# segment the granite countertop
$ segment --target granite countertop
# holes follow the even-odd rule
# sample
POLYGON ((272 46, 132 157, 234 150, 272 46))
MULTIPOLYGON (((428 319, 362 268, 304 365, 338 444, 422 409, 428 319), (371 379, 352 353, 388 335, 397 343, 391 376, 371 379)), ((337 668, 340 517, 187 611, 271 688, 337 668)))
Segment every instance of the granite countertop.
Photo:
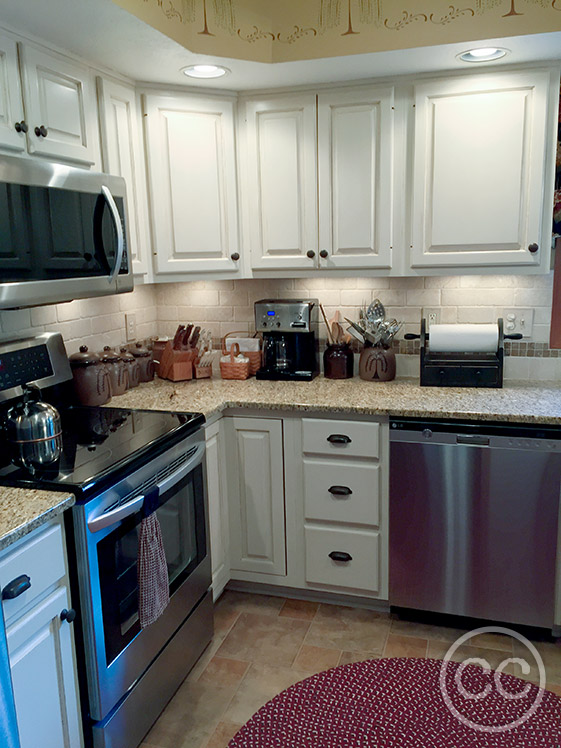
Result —
POLYGON ((305 412, 322 412, 389 416, 446 418, 549 424, 561 426, 561 383, 540 383, 539 387, 527 383, 513 384, 500 389, 452 388, 420 387, 417 381, 400 379, 385 383, 366 382, 356 377, 350 380, 328 380, 321 376, 310 382, 282 382, 258 381, 254 378, 243 381, 222 380, 217 378, 196 381, 175 383, 157 378, 152 382, 143 384, 121 396, 113 398, 110 405, 117 407, 202 412, 208 420, 229 408, 240 408, 305 412))
POLYGON ((30 532, 60 514, 75 503, 74 495, 70 493, 0 486, 0 550, 4 549, 30 532))

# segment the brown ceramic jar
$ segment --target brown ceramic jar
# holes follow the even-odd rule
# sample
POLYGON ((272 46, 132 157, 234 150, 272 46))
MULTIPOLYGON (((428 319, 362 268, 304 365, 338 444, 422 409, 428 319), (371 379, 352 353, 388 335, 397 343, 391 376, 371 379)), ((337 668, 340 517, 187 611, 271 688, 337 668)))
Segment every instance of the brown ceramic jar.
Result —
POLYGON ((137 361, 140 371, 140 376, 139 378, 140 382, 148 382, 153 380, 154 376, 154 363, 151 352, 139 342, 138 342, 132 350, 133 355, 137 361))
POLYGON ((128 388, 128 384, 129 380, 127 367, 119 354, 108 346, 105 346, 103 351, 100 356, 101 361, 108 371, 111 390, 112 395, 116 396, 124 394, 128 388))
POLYGON ((396 358, 393 350, 384 348, 379 346, 365 346, 361 353, 359 361, 359 375, 361 379, 368 381, 390 381, 394 379, 396 374, 396 358))
POLYGON ((81 346, 78 352, 71 355, 69 359, 73 375, 75 390, 79 400, 83 405, 92 406, 97 406, 105 404, 110 400, 111 394, 109 379, 109 375, 105 366, 101 364, 99 356, 93 352, 89 351, 87 346, 81 346))
POLYGON ((140 368, 135 357, 124 347, 120 347, 120 355, 128 371, 128 385, 129 389, 138 386, 140 379, 140 368))

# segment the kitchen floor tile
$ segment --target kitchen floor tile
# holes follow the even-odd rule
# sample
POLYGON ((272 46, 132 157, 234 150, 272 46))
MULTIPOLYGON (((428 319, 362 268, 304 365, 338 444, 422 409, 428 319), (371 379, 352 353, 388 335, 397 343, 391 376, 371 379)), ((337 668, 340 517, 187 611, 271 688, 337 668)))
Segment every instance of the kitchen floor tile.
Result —
POLYGON ((374 659, 379 659, 382 657, 381 655, 368 652, 360 651, 353 652, 349 651, 343 651, 338 664, 342 665, 374 659))
POLYGON ((287 599, 280 611, 279 616, 307 620, 311 620, 314 618, 319 607, 319 603, 308 601, 293 599, 287 599))
POLYGON ((219 656, 280 666, 291 666, 303 642, 310 624, 306 621, 252 613, 241 613, 238 619, 220 647, 218 651, 219 656))
POLYGON ((391 624, 391 633, 396 635, 416 637, 423 639, 430 639, 452 643, 467 631, 465 630, 435 625, 437 624, 427 624, 393 618, 391 624))
POLYGON ((385 657, 404 657, 421 658, 426 657, 428 640, 414 637, 402 636, 390 633, 387 640, 383 655, 385 657))
MULTIPOLYGON (((474 647, 467 645, 460 645, 452 655, 451 660, 455 662, 463 662, 469 659, 479 660, 487 662, 492 669, 497 669, 506 659, 510 657, 510 654, 503 651, 480 647, 474 647)), ((434 659, 445 659, 450 646, 447 642, 429 640, 428 644, 427 657, 434 659)), ((505 672, 509 672, 507 668, 504 668, 505 672)), ((472 664, 479 664, 475 662, 472 664)))
POLYGON ((200 676, 199 682, 204 683, 215 683, 220 686, 238 686, 250 665, 250 663, 244 661, 215 656, 209 663, 200 676))
POLYGON ((220 722, 217 727, 210 740, 206 745, 205 748, 227 748, 230 741, 243 725, 230 722, 220 722))
POLYGON ((305 644, 313 646, 350 651, 365 651, 382 654, 390 628, 390 620, 388 616, 370 610, 334 605, 321 604, 306 636, 305 644))
POLYGON ((278 615, 285 602, 285 598, 266 595, 246 593, 226 590, 217 602, 216 609, 233 610, 239 613, 244 612, 246 613, 251 612, 262 614, 278 615))
MULTIPOLYGON (((533 642, 544 664, 547 683, 554 685, 561 685, 561 640, 557 643, 547 642, 533 642)), ((514 656, 526 661, 530 667, 530 674, 522 674, 520 666, 512 666, 515 668, 512 672, 519 677, 537 683, 539 682, 539 669, 532 654, 528 651, 527 647, 515 639, 514 644, 514 656)))
POLYGON ((258 709, 278 694, 290 686, 308 677, 309 673, 298 671, 288 667, 279 667, 258 663, 253 663, 242 681, 222 720, 241 724, 245 724, 258 709))
POLYGON ((337 666, 342 654, 340 650, 317 647, 303 644, 293 664, 294 669, 312 674, 321 672, 337 666))

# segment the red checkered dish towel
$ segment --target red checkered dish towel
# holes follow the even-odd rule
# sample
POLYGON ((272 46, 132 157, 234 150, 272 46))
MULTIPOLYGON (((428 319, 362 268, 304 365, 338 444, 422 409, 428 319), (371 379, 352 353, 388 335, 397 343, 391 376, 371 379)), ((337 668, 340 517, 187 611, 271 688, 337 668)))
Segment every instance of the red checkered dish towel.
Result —
POLYGON ((139 613, 140 627, 144 628, 155 622, 162 614, 169 602, 169 578, 160 524, 154 511, 148 516, 143 518, 141 522, 139 538, 137 569, 138 569, 139 613))

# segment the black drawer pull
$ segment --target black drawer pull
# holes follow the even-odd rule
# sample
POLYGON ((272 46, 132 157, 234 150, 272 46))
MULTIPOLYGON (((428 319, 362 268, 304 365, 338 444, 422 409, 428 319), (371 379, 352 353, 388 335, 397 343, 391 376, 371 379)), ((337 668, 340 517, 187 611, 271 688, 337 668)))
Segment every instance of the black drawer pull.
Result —
POLYGON ((352 561, 352 557, 349 553, 341 551, 333 551, 328 554, 331 559, 335 561, 348 562, 352 561))
POLYGON ((351 495, 352 491, 349 487, 336 485, 332 486, 328 489, 328 492, 335 496, 341 496, 346 497, 351 495))
POLYGON ((340 434, 333 434, 327 437, 327 441, 333 444, 348 444, 352 442, 351 438, 346 435, 340 434))
POLYGON ((75 620, 76 616, 76 611, 73 609, 68 610, 64 608, 61 612, 60 617, 61 621, 68 621, 66 622, 71 623, 75 620))
POLYGON ((2 592, 2 599, 13 599, 22 594, 31 587, 31 580, 29 576, 24 574, 9 582, 3 589, 2 592))

